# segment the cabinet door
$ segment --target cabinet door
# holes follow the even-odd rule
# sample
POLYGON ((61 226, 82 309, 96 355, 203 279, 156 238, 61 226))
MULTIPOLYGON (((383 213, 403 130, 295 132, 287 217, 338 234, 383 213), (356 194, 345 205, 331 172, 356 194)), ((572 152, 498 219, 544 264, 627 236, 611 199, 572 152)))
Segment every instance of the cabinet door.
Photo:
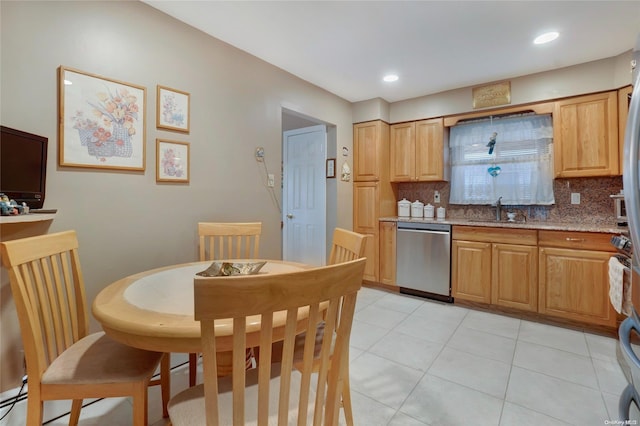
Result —
POLYGON ((611 253, 607 252, 546 247, 540 247, 539 252, 539 312, 546 314, 589 323, 614 327, 616 319, 615 312, 609 301, 608 290, 608 263, 611 253))
POLYGON ((416 176, 415 165, 416 162, 415 157, 415 122, 396 124, 390 126, 390 181, 395 182, 407 182, 414 181, 416 176))
POLYGON ((452 297, 489 304, 491 300, 491 244, 486 242, 479 242, 454 240, 452 246, 452 297))
POLYGON ((617 103, 617 91, 591 95, 567 99, 555 102, 553 118, 554 136, 554 160, 556 177, 572 177, 611 176, 619 174, 619 163, 617 103))
POLYGON ((397 226, 396 222, 384 222, 380 222, 379 233, 380 237, 380 260, 379 275, 381 284, 396 285, 396 236, 397 226))
POLYGON ((353 208, 354 220, 354 231, 363 234, 370 236, 365 243, 365 255, 367 258, 367 262, 365 266, 364 279, 372 281, 378 281, 379 247, 379 232, 378 228, 379 224, 379 186, 378 182, 354 182, 354 204, 353 208))
POLYGON ((618 127, 619 139, 618 137, 619 145, 619 174, 622 175, 624 170, 624 141, 627 121, 630 101, 633 88, 631 85, 618 90, 618 127))
POLYGON ((537 246, 532 246, 505 244, 493 244, 492 251, 492 267, 491 300, 492 304, 521 309, 534 312, 538 310, 537 297, 538 280, 537 278, 538 264, 537 246))
POLYGON ((442 118, 419 121, 415 123, 415 178, 419 181, 440 181, 445 179, 444 160, 444 127, 442 118))
POLYGON ((353 142, 354 150, 354 164, 353 177, 354 181, 378 181, 380 178, 380 165, 382 160, 386 161, 386 158, 382 159, 380 146, 382 142, 382 122, 378 121, 363 123, 354 125, 354 138, 353 142))

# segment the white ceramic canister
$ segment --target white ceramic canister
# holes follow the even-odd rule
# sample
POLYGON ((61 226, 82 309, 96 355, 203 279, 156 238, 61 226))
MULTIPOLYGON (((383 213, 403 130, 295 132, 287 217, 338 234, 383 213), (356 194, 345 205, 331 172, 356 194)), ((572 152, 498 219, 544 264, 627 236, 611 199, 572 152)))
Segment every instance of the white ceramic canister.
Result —
POLYGON ((424 206, 424 218, 429 219, 433 219, 434 217, 434 206, 430 205, 432 204, 428 204, 424 206))
POLYGON ((443 207, 438 207, 437 210, 437 219, 445 219, 445 208, 443 207))
POLYGON ((415 201, 415 202, 411 204, 411 217, 414 218, 421 218, 423 217, 424 209, 424 203, 423 203, 418 200, 415 201))
POLYGON ((411 203, 407 200, 403 198, 402 200, 398 201, 398 216, 401 217, 409 217, 410 215, 411 203))

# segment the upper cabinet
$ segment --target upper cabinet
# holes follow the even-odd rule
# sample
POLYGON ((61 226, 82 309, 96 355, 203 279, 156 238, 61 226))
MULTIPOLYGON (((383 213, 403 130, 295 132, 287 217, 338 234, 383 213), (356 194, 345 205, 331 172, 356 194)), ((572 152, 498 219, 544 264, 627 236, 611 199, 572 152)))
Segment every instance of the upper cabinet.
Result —
POLYGON ((388 139, 388 124, 381 121, 372 121, 354 125, 354 181, 379 181, 385 170, 388 170, 388 164, 385 149, 388 153, 388 147, 385 143, 388 139))
POLYGON ((624 141, 629 108, 633 86, 627 86, 618 90, 618 117, 619 149, 619 162, 620 168, 619 172, 622 176, 624 169, 624 141))
POLYGON ((583 96, 566 99, 555 102, 553 115, 554 133, 554 160, 556 177, 576 177, 613 176, 619 174, 619 158, 617 102, 617 91, 583 96))
POLYGON ((445 129, 442 117, 414 122, 395 124, 390 127, 390 181, 395 182, 414 182, 439 181, 446 180, 444 140, 445 129))

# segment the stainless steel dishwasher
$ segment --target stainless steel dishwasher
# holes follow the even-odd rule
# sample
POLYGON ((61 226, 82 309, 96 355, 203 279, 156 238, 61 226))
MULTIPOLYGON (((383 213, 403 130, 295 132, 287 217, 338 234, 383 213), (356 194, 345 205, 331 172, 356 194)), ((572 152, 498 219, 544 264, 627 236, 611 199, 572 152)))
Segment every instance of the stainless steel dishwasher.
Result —
POLYGON ((404 222, 398 222, 397 231, 397 265, 396 282, 402 293, 411 294, 435 299, 452 303, 450 280, 451 240, 451 225, 436 223, 404 222))

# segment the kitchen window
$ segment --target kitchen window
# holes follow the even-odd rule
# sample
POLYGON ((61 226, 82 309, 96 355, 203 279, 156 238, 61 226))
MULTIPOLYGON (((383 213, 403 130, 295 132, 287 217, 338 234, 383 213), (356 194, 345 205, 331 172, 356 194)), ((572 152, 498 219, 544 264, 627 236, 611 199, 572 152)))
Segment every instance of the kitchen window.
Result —
POLYGON ((551 114, 539 115, 531 113, 504 117, 494 117, 457 124, 450 129, 450 145, 451 177, 450 204, 493 204, 500 196, 503 204, 518 205, 549 205, 555 203, 553 191, 553 131, 551 114))

